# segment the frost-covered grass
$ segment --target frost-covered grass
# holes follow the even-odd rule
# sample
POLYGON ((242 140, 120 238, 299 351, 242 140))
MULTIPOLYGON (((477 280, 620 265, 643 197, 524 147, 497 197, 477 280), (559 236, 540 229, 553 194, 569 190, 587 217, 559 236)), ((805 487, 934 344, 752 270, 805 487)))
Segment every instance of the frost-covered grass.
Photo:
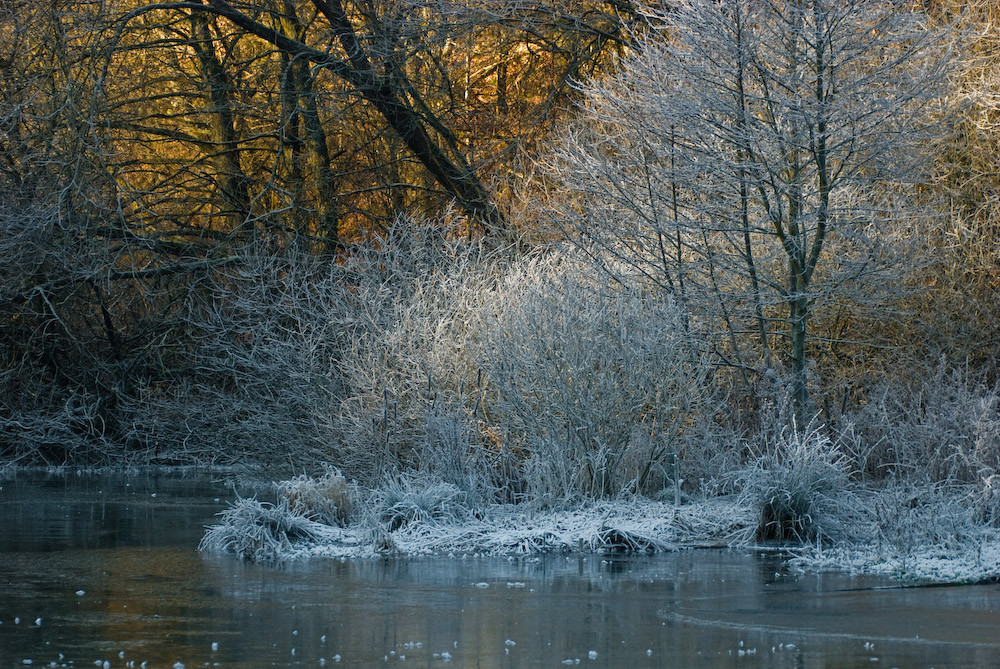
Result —
POLYGON ((972 485, 929 485, 921 487, 897 484, 864 493, 863 515, 859 516, 855 536, 867 535, 867 540, 856 539, 826 545, 819 543, 798 550, 793 562, 798 567, 811 570, 831 569, 888 575, 901 580, 958 583, 973 583, 1000 580, 1000 537, 995 518, 984 511, 984 504, 991 509, 993 490, 972 485))
POLYGON ((982 485, 923 486, 896 483, 877 490, 838 490, 831 480, 849 487, 825 453, 813 451, 830 445, 809 432, 785 443, 785 450, 760 459, 742 473, 745 489, 741 494, 689 497, 681 504, 634 497, 584 502, 572 507, 556 508, 525 504, 470 505, 457 486, 424 476, 387 478, 379 489, 362 493, 331 473, 313 483, 303 477, 275 485, 279 495, 276 504, 241 497, 206 531, 200 550, 233 553, 247 560, 266 562, 321 557, 364 559, 380 556, 453 555, 485 556, 572 552, 658 552, 705 546, 753 547, 763 542, 793 551, 792 565, 803 570, 837 570, 881 574, 907 581, 968 583, 1000 580, 1000 541, 992 480, 982 485), (353 510, 347 523, 338 513, 316 514, 309 509, 322 508, 324 491, 343 504, 342 494, 350 488, 353 510), (783 522, 796 533, 768 534, 768 523, 776 522, 775 504, 792 509, 783 522), (312 506, 289 502, 308 489, 312 506), (800 469, 809 474, 796 478, 790 473, 800 469), (849 503, 839 498, 849 493, 849 503))
POLYGON ((903 554, 894 554, 877 545, 847 545, 822 548, 808 548, 792 560, 793 565, 801 569, 813 571, 830 570, 886 575, 902 581, 965 584, 1000 582, 1000 539, 994 534, 962 546, 925 545, 916 547, 903 554))
POLYGON ((569 551, 602 552, 657 552, 698 545, 726 546, 749 534, 747 528, 754 522, 753 513, 737 504, 734 497, 707 498, 680 506, 639 498, 597 501, 562 510, 542 510, 532 505, 494 504, 473 509, 466 505, 464 495, 455 486, 438 480, 391 478, 378 490, 370 491, 354 522, 342 527, 336 522, 319 522, 307 516, 307 508, 289 503, 287 492, 300 490, 305 483, 298 478, 293 486, 277 484, 279 498, 277 504, 242 498, 220 514, 220 522, 208 528, 199 548, 203 551, 233 553, 247 560, 266 562, 315 556, 365 558, 383 555, 469 554, 484 555, 528 555, 537 553, 569 551))
POLYGON ((286 498, 277 503, 261 502, 254 498, 241 498, 220 514, 221 522, 208 528, 199 546, 200 550, 211 552, 224 552, 233 553, 247 560, 262 562, 282 559, 296 544, 314 542, 332 538, 331 526, 307 518, 300 510, 291 508, 286 498))
POLYGON ((437 524, 461 523, 472 514, 466 502, 466 494, 456 485, 428 477, 387 477, 382 485, 371 493, 369 506, 377 522, 385 526, 388 531, 394 531, 412 523, 437 524))
POLYGON ((308 518, 329 525, 342 526, 348 524, 354 505, 353 498, 356 494, 343 475, 337 470, 329 470, 322 477, 314 478, 303 475, 275 484, 280 499, 286 500, 290 510, 295 511, 308 518))
MULTIPOLYGON (((458 554, 486 556, 503 555, 526 555, 555 552, 658 552, 705 544, 728 546, 753 518, 730 499, 713 499, 678 507, 667 503, 636 499, 593 503, 573 510, 540 511, 514 505, 493 505, 483 510, 480 515, 443 522, 432 519, 411 521, 389 533, 395 554, 403 555, 458 554)), ((375 538, 365 541, 365 537, 372 534, 370 528, 360 526, 348 529, 360 543, 352 545, 344 541, 302 543, 287 555, 296 558, 316 556, 362 558, 372 557, 384 551, 375 538)))
POLYGON ((759 520, 754 531, 754 539, 759 542, 771 541, 800 543, 817 541, 830 542, 850 537, 861 511, 857 494, 849 480, 847 459, 817 425, 811 425, 801 431, 793 427, 782 431, 738 476, 743 505, 759 511, 759 520))

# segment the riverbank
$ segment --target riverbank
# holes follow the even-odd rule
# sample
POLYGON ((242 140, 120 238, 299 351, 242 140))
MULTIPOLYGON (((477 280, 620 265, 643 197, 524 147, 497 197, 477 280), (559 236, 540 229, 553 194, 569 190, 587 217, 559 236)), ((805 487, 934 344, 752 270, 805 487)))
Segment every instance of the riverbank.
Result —
POLYGON ((547 509, 531 505, 488 505, 475 507, 462 503, 460 491, 443 483, 412 485, 407 489, 359 491, 333 473, 322 479, 301 478, 275 484, 276 503, 239 497, 206 532, 200 546, 203 551, 233 553, 250 561, 271 562, 316 558, 361 559, 439 555, 470 557, 523 556, 546 554, 654 553, 705 547, 758 548, 788 552, 790 566, 801 571, 836 571, 885 575, 905 582, 978 583, 1000 580, 1000 543, 995 526, 985 521, 963 488, 892 488, 856 492, 835 508, 842 516, 808 520, 825 523, 828 532, 811 542, 761 541, 767 516, 744 495, 725 495, 667 502, 638 498, 597 501, 547 509), (350 513, 340 512, 330 503, 324 510, 316 501, 353 503, 350 513))

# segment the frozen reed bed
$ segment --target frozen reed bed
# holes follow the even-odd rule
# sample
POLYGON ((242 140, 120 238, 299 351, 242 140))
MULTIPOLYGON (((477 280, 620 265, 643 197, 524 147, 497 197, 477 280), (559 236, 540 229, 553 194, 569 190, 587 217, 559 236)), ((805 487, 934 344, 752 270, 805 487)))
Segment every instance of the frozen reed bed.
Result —
POLYGON ((995 480, 984 485, 885 486, 880 489, 853 489, 842 476, 841 461, 815 433, 790 434, 770 455, 731 477, 738 493, 684 498, 682 503, 657 501, 635 496, 544 507, 533 504, 471 504, 466 493, 454 485, 425 476, 386 478, 377 489, 364 490, 334 471, 316 479, 301 477, 275 484, 276 502, 241 497, 219 515, 219 522, 207 529, 200 550, 235 554, 248 561, 271 562, 318 557, 364 559, 382 556, 455 555, 467 556, 532 555, 547 553, 651 553, 704 546, 746 548, 763 545, 788 549, 793 567, 805 570, 843 570, 884 574, 909 581, 972 583, 1000 580, 1000 542, 996 530, 997 512, 995 480), (807 441, 821 447, 807 455, 807 441))
POLYGON ((449 483, 390 478, 381 488, 364 492, 353 486, 333 512, 319 489, 342 494, 346 488, 331 484, 340 474, 330 474, 311 483, 305 477, 277 484, 278 500, 273 503, 242 497, 220 514, 220 522, 208 528, 199 548, 204 551, 232 553, 248 560, 266 562, 315 556, 365 558, 388 554, 407 555, 446 554, 515 555, 570 551, 603 552, 660 552, 698 544, 726 546, 743 533, 754 518, 732 498, 711 498, 681 506, 643 499, 595 501, 564 509, 541 509, 527 505, 496 504, 473 508, 465 503, 463 492, 449 483))

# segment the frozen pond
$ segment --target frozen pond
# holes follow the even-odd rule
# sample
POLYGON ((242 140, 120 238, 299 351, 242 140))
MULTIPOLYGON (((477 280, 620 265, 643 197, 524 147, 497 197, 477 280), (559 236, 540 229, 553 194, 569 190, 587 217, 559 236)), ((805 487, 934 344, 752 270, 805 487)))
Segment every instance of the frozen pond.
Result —
POLYGON ((233 495, 224 483, 207 476, 21 476, 0 481, 0 666, 99 666, 200 667, 321 666, 513 667, 602 666, 627 667, 995 666, 1000 660, 1000 585, 901 589, 882 579, 834 574, 802 575, 786 571, 777 555, 699 549, 653 556, 553 556, 513 559, 447 557, 348 562, 320 559, 268 567, 195 551, 204 527, 233 495))

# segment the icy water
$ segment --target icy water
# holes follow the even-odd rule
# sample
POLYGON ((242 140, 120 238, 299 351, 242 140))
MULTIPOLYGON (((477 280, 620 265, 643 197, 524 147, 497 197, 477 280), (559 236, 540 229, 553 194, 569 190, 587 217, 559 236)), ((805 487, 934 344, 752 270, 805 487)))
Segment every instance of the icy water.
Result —
POLYGON ((198 554, 196 547, 204 526, 233 494, 221 480, 175 476, 20 476, 0 482, 0 668, 29 666, 174 667, 354 666, 451 667, 760 667, 1000 667, 1000 586, 899 589, 881 579, 790 573, 775 554, 698 550, 649 557, 551 556, 530 559, 430 558, 353 562, 319 559, 273 567, 245 564, 231 557, 198 554))

